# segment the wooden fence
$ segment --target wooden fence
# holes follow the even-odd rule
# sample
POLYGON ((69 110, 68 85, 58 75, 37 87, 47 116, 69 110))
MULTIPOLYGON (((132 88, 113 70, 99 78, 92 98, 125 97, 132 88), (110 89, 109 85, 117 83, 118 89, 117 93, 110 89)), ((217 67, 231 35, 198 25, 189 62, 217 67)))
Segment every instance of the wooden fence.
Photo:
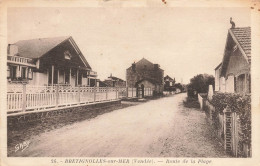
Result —
MULTIPOLYGON (((51 109, 61 107, 66 107, 78 105, 86 105, 91 103, 95 103, 113 101, 128 97, 128 98, 132 98, 136 97, 136 88, 128 88, 106 87, 82 87, 60 86, 32 86, 24 84, 22 85, 8 86, 7 99, 7 114, 23 112, 33 110, 51 109)), ((152 88, 144 88, 144 96, 152 96, 152 88)))

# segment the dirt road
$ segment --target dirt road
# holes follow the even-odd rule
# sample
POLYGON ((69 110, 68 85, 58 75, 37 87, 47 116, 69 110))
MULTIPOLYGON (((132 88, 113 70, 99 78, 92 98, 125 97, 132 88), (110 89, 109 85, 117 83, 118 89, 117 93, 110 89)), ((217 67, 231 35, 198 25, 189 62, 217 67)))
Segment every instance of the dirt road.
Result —
POLYGON ((23 151, 17 151, 13 156, 31 156, 54 157, 227 157, 218 143, 211 134, 209 126, 207 124, 204 113, 198 110, 186 108, 181 104, 187 94, 180 94, 174 96, 150 101, 142 104, 121 109, 105 114, 99 116, 95 118, 76 123, 35 136, 31 138, 28 148, 23 151))

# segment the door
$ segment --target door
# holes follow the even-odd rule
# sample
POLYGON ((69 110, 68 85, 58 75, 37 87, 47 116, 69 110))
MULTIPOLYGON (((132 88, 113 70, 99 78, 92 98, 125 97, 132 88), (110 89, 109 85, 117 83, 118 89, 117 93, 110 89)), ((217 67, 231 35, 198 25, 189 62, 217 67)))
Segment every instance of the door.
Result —
POLYGON ((141 86, 141 90, 142 98, 144 98, 144 85, 142 84, 141 86))

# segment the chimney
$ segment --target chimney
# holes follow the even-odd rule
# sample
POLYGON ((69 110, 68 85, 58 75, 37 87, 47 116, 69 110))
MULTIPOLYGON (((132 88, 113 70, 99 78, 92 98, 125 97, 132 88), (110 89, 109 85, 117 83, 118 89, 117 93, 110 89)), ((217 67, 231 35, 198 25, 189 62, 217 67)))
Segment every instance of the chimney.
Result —
POLYGON ((132 71, 136 71, 136 66, 135 61, 132 65, 132 71))
POLYGON ((7 52, 8 50, 7 54, 11 56, 15 56, 14 55, 18 54, 18 46, 11 44, 8 45, 8 49, 7 52))
POLYGON ((154 64, 154 70, 158 70, 159 68, 159 64, 154 64))

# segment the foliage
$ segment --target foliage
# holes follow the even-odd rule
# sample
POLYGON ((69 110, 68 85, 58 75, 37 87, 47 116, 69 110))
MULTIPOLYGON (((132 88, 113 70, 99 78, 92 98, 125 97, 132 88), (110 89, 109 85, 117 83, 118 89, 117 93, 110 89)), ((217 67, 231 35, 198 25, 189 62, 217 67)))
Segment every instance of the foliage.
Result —
POLYGON ((186 97, 186 100, 183 101, 184 106, 188 108, 195 108, 199 109, 200 107, 200 105, 197 99, 196 98, 186 97))
POLYGON ((217 93, 213 95, 212 101, 211 101, 215 108, 216 113, 224 114, 223 113, 223 111, 226 107, 226 110, 232 112, 236 112, 239 118, 240 124, 241 132, 239 136, 239 144, 243 144, 243 143, 247 144, 251 147, 251 97, 248 93, 248 95, 244 95, 232 93, 217 93))
POLYGON ((177 88, 181 90, 182 92, 184 89, 184 85, 180 83, 176 83, 174 86, 175 89, 177 89, 177 88))
POLYGON ((190 80, 190 84, 189 82, 187 89, 188 87, 188 96, 195 97, 197 97, 197 94, 200 93, 207 93, 208 91, 208 89, 209 85, 213 85, 213 88, 215 84, 215 80, 214 76, 206 74, 200 74, 195 76, 191 79, 190 80), (197 93, 194 93, 195 92, 197 93))

